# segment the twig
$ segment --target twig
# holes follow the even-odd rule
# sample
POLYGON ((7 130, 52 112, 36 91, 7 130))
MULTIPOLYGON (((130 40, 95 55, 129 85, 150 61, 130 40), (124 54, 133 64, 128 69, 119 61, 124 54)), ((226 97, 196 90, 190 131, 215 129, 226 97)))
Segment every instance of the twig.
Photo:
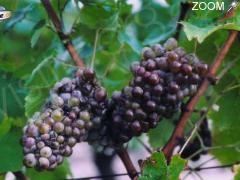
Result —
MULTIPOLYGON (((199 98, 204 94, 210 84, 208 79, 204 79, 204 80, 201 84, 196 94, 192 97, 188 103, 187 108, 186 106, 187 111, 182 112, 179 122, 176 127, 170 139, 166 145, 164 146, 163 151, 168 161, 170 161, 174 147, 177 145, 179 139, 183 136, 184 130, 185 127, 189 118, 195 107, 198 102, 199 98)), ((208 77, 214 77, 218 69, 221 65, 226 55, 233 43, 237 36, 238 32, 239 31, 231 31, 228 38, 225 43, 216 57, 214 62, 211 67, 208 74, 208 77)))
POLYGON ((137 180, 138 178, 138 173, 133 164, 126 149, 122 147, 116 150, 117 152, 117 153, 124 164, 128 173, 129 177, 133 180, 137 180))
POLYGON ((12 172, 16 178, 18 180, 27 180, 28 178, 20 171, 15 171, 17 172, 12 172))
POLYGON ((62 24, 60 20, 56 14, 49 0, 41 0, 42 3, 49 17, 53 23, 53 25, 54 25, 58 35, 61 41, 64 46, 68 51, 76 65, 80 67, 84 67, 84 65, 83 61, 79 56, 69 36, 67 35, 63 32, 63 28, 62 24))
MULTIPOLYGON (((186 16, 190 6, 188 2, 184 3, 181 3, 180 7, 181 5, 180 13, 178 21, 179 22, 185 19, 186 16)), ((176 33, 174 37, 177 39, 179 38, 181 28, 181 24, 179 23, 177 24, 176 33)))

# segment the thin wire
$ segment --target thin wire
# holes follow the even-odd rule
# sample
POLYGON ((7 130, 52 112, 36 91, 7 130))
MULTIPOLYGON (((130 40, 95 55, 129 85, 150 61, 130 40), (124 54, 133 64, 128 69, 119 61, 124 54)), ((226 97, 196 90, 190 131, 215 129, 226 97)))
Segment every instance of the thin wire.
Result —
POLYGON ((211 161, 216 159, 217 158, 213 157, 200 164, 198 164, 200 165, 196 167, 201 167, 211 161))
POLYGON ((193 172, 200 180, 204 180, 198 172, 194 171, 193 172))
POLYGON ((137 138, 137 140, 146 150, 148 152, 151 154, 153 152, 151 148, 142 141, 141 139, 137 138))
MULTIPOLYGON (((106 175, 94 176, 90 177, 78 178, 70 178, 66 180, 81 180, 96 179, 102 179, 103 177, 103 179, 115 177, 123 176, 127 176, 129 174, 127 173, 121 173, 117 174, 112 174, 106 175)), ((140 174, 140 172, 136 172, 139 174, 140 174)))

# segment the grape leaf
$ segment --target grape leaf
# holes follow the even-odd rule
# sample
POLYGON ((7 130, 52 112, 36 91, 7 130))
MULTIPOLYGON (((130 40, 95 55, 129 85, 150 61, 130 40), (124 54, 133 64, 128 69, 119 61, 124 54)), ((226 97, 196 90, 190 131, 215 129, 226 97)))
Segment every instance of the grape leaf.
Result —
MULTIPOLYGON (((219 146, 223 148, 217 148, 211 151, 213 155, 217 157, 223 164, 236 162, 236 161, 240 160, 240 153, 238 149, 240 148, 240 143, 239 139, 240 133, 240 127, 239 125, 240 121, 239 116, 240 118, 240 113, 239 109, 240 103, 239 88, 235 88, 235 89, 223 94, 220 99, 216 102, 219 107, 219 112, 213 111, 209 112, 209 116, 212 120, 212 124, 213 128, 212 130, 213 134, 213 146, 219 146), (230 145, 233 148, 225 148, 230 145)), ((231 87, 237 85, 231 83, 235 80, 233 76, 229 75, 222 79, 220 84, 215 88, 217 94, 221 95, 221 92, 229 86, 230 83, 231 87)))
POLYGON ((60 80, 64 77, 69 75, 70 72, 72 72, 72 68, 70 68, 59 61, 57 60, 56 59, 55 55, 51 55, 44 59, 33 71, 31 75, 26 82, 26 86, 32 89, 44 88, 48 88, 52 86, 53 86, 54 83, 60 80))
POLYGON ((40 110, 40 109, 43 105, 47 98, 49 94, 49 89, 47 88, 43 89, 36 89, 30 90, 29 94, 26 96, 25 100, 26 102, 24 108, 25 106, 25 114, 27 117, 31 117, 36 112, 40 110))
POLYGON ((11 124, 12 122, 10 118, 6 117, 4 117, 4 118, 0 123, 0 139, 7 133, 8 133, 11 128, 11 124))
POLYGON ((167 171, 168 169, 165 157, 163 153, 161 152, 156 152, 158 153, 153 153, 150 158, 149 158, 144 162, 143 167, 144 167, 142 175, 139 179, 141 180, 156 179, 167 180, 167 171))
POLYGON ((183 170, 185 166, 186 162, 186 160, 182 159, 179 155, 176 155, 172 156, 171 162, 169 166, 168 167, 168 179, 171 180, 175 180, 179 179, 180 174, 183 170))
POLYGON ((148 132, 149 141, 150 145, 154 148, 158 148, 161 147, 167 142, 171 135, 174 128, 174 127, 171 121, 165 119, 161 121, 155 129, 150 130, 149 134, 148 132))
POLYGON ((22 148, 20 145, 19 141, 22 133, 22 130, 18 128, 14 128, 2 137, 0 139, 0 157, 1 161, 0 166, 0 173, 4 172, 13 171, 17 171, 21 169, 22 167, 22 158, 23 160, 22 148))
POLYGON ((31 47, 34 48, 38 41, 43 31, 43 29, 39 29, 35 31, 31 39, 31 47))
POLYGON ((157 43, 166 39, 173 34, 176 28, 179 14, 180 6, 180 1, 178 0, 174 0, 171 5, 172 6, 165 6, 162 4, 155 1, 148 1, 144 0, 142 4, 142 9, 134 15, 133 21, 136 28, 136 31, 138 39, 144 45, 149 45, 155 43, 157 43))
POLYGON ((234 180, 240 180, 240 171, 238 171, 234 177, 234 180))
POLYGON ((0 98, 0 123, 4 116, 16 117, 21 116, 25 115, 24 114, 24 107, 23 109, 25 94, 26 96, 26 88, 23 87, 23 81, 13 77, 13 75, 9 73, 0 72, 1 73, 0 82, 1 86, 0 91, 1 91, 0 98))
POLYGON ((142 176, 138 179, 143 180, 154 179, 169 180, 174 180, 178 179, 180 174, 184 168, 186 163, 186 160, 182 159, 179 155, 176 155, 172 156, 172 158, 169 166, 168 166, 164 155, 163 152, 156 152, 152 154, 150 158, 146 158, 148 159, 143 162, 143 171, 142 176))
POLYGON ((64 10, 62 14, 63 21, 64 27, 64 32, 67 34, 71 32, 75 22, 76 22, 79 16, 79 11, 77 7, 77 3, 73 1, 69 1, 66 5, 64 10))
MULTIPOLYGON (((240 10, 238 7, 235 11, 236 13, 231 17, 227 19, 222 19, 223 17, 227 12, 228 8, 227 8, 231 1, 225 1, 224 4, 224 11, 211 11, 206 8, 205 10, 194 11, 190 11, 189 14, 189 18, 187 18, 187 21, 182 21, 181 24, 183 25, 183 29, 189 41, 193 40, 191 39, 195 39, 200 43, 201 43, 209 36, 215 32, 221 30, 239 30, 240 28, 240 23, 239 19, 240 15, 240 10)), ((208 5, 209 0, 202 0, 198 2, 204 2, 208 5)), ((219 1, 217 0, 213 0, 212 3, 219 3, 219 1)))
POLYGON ((198 42, 201 43, 210 35, 216 31, 223 29, 240 30, 240 24, 238 25, 237 25, 234 23, 227 23, 216 25, 211 25, 211 24, 207 26, 203 27, 199 27, 188 22, 181 22, 182 26, 183 24, 183 29, 186 34, 189 41, 191 41, 193 39, 197 39, 198 42))
POLYGON ((134 34, 135 33, 130 34, 129 31, 130 33, 129 29, 125 29, 125 31, 120 32, 118 37, 119 41, 123 44, 123 43, 127 43, 136 53, 140 53, 142 48, 143 48, 141 44, 137 39, 134 34))
POLYGON ((118 23, 119 12, 118 11, 117 5, 114 1, 110 0, 112 1, 103 1, 89 2, 85 2, 83 1, 84 6, 83 7, 80 11, 79 17, 79 21, 83 24, 88 26, 89 28, 96 29, 100 28, 105 29, 114 29, 117 27, 118 23))
POLYGON ((24 20, 25 16, 30 12, 32 11, 34 6, 33 5, 32 3, 30 4, 27 6, 26 6, 20 10, 16 13, 15 13, 13 17, 11 17, 9 21, 7 23, 5 27, 4 31, 8 31, 15 26, 15 25, 23 20, 24 20))

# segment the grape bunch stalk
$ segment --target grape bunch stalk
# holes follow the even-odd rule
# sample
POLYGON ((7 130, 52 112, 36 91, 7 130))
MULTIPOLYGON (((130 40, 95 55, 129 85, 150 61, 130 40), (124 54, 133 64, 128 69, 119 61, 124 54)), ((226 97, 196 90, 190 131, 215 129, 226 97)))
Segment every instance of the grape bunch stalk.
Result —
POLYGON ((92 143, 100 141, 102 137, 106 134, 103 119, 105 115, 107 106, 107 94, 105 89, 101 87, 99 81, 96 79, 94 71, 90 69, 86 69, 82 70, 78 70, 75 77, 72 79, 68 78, 64 78, 59 82, 57 82, 52 90, 51 90, 49 99, 43 108, 41 112, 36 112, 24 129, 24 134, 22 140, 24 155, 24 164, 28 167, 34 167, 38 170, 51 170, 55 168, 63 162, 63 157, 71 156, 73 146, 78 142, 87 141, 92 143))
POLYGON ((159 121, 163 118, 171 118, 180 109, 182 104, 187 98, 192 96, 196 93, 198 86, 206 75, 208 70, 208 65, 202 62, 193 54, 187 54, 182 47, 178 47, 177 42, 174 38, 170 38, 165 42, 163 46, 160 44, 156 44, 150 47, 145 47, 142 52, 142 58, 140 62, 133 63, 131 67, 131 71, 133 75, 132 81, 121 92, 117 91, 113 93, 110 105, 112 108, 112 116, 110 124, 110 133, 114 143, 117 145, 127 142, 134 136, 138 136, 152 128, 156 127, 159 121))

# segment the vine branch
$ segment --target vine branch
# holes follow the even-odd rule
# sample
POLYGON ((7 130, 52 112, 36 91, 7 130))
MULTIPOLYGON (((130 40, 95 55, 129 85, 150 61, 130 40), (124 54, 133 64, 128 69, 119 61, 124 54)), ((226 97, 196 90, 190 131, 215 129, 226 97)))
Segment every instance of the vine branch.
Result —
POLYGON ((138 178, 138 173, 133 164, 127 151, 125 148, 121 147, 121 148, 116 150, 118 155, 124 164, 125 168, 126 167, 129 177, 133 180, 137 180, 138 178))
MULTIPOLYGON (((205 78, 203 82, 201 84, 196 94, 191 98, 186 107, 186 111, 182 112, 178 123, 170 139, 163 149, 163 153, 164 153, 168 161, 170 161, 174 147, 178 144, 178 140, 183 136, 185 125, 186 127, 187 122, 200 98, 205 92, 207 89, 210 83, 208 78, 205 78)), ((210 69, 209 68, 208 77, 209 77, 213 78, 216 74, 230 48, 237 37, 238 31, 230 31, 228 38, 219 52, 216 57, 210 69)))
POLYGON ((49 0, 41 0, 42 3, 48 15, 48 16, 51 20, 54 26, 61 41, 64 46, 68 51, 73 60, 77 66, 82 67, 84 67, 84 63, 83 61, 78 54, 77 51, 74 46, 72 42, 70 37, 63 32, 63 27, 61 21, 55 12, 49 0))

